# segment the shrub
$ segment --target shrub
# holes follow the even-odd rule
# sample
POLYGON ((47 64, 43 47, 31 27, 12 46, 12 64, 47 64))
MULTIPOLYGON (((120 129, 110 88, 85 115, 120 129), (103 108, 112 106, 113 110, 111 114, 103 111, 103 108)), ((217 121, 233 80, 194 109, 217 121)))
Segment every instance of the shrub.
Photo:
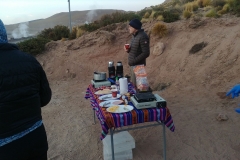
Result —
POLYGON ((230 8, 229 4, 225 4, 222 9, 223 10, 218 11, 218 14, 227 14, 225 13, 229 12, 230 8))
POLYGON ((205 6, 203 10, 206 12, 211 10, 214 9, 212 6, 206 6, 206 8, 205 6))
POLYGON ((53 39, 54 38, 53 34, 54 36, 54 32, 53 28, 50 28, 42 30, 38 36, 41 37, 43 37, 44 39, 44 37, 49 39, 53 39))
POLYGON ((211 0, 203 0, 203 7, 205 7, 209 5, 211 5, 211 0))
POLYGON ((152 12, 152 10, 150 9, 144 9, 137 12, 137 13, 140 17, 144 17, 144 16, 147 11, 150 15, 152 12))
POLYGON ((222 10, 223 7, 219 6, 218 6, 214 8, 217 10, 215 11, 219 11, 222 10))
POLYGON ((205 7, 211 4, 211 0, 199 0, 197 2, 199 7, 201 7, 199 8, 205 7))
POLYGON ((73 27, 72 30, 72 31, 69 35, 69 39, 72 40, 72 39, 76 39, 77 29, 77 27, 73 27))
POLYGON ((164 21, 165 22, 169 23, 179 20, 180 14, 179 13, 175 13, 170 11, 164 11, 162 15, 163 15, 164 21))
POLYGON ((56 35, 55 39, 52 39, 56 41, 57 40, 59 40, 63 38, 68 38, 69 36, 70 31, 68 27, 66 26, 60 25, 55 26, 53 29, 54 29, 55 37, 56 35))
POLYGON ((100 26, 98 22, 99 21, 94 21, 94 23, 85 24, 81 26, 79 26, 81 29, 86 31, 91 32, 96 30, 100 28, 100 26))
POLYGON ((159 36, 160 38, 166 36, 168 32, 168 30, 165 24, 163 24, 159 22, 155 24, 152 29, 152 33, 159 36))
POLYGON ((160 15, 155 19, 162 21, 164 21, 164 19, 162 15, 160 15))
POLYGON ((149 18, 154 18, 154 13, 155 15, 156 11, 152 11, 151 16, 150 14, 149 18))
POLYGON ((211 1, 212 6, 216 7, 221 6, 222 8, 225 4, 226 3, 225 0, 212 0, 212 3, 211 1))
POLYGON ((103 15, 100 19, 99 22, 99 24, 101 27, 106 26, 113 23, 115 21, 111 15, 105 14, 107 15, 103 15))
POLYGON ((163 12, 161 11, 156 11, 153 16, 153 18, 157 18, 159 16, 163 14, 163 12))
POLYGON ((188 2, 193 2, 195 0, 183 0, 183 4, 190 3, 188 2))
POLYGON ((206 15, 206 17, 213 17, 217 18, 218 16, 218 15, 215 9, 211 9, 206 15))
POLYGON ((158 5, 153 7, 152 6, 153 11, 157 11, 155 12, 159 11, 162 11, 163 13, 164 9, 164 6, 160 5, 158 5))
POLYGON ((142 17, 146 18, 149 18, 150 15, 149 12, 146 12, 144 16, 142 17))
POLYGON ((40 33, 38 36, 44 38, 45 38, 56 41, 59 40, 61 40, 63 38, 68 38, 69 36, 70 31, 67 26, 58 25, 53 28, 45 29, 41 32, 40 33))
POLYGON ((190 12, 196 11, 198 9, 198 5, 195 0, 194 2, 192 2, 185 4, 184 8, 185 7, 184 11, 185 10, 186 10, 190 12))
POLYGON ((181 1, 179 0, 172 0, 172 5, 174 6, 182 4, 181 3, 181 1))
POLYGON ((67 39, 66 38, 62 38, 61 41, 66 41, 67 39))
POLYGON ((238 0, 227 0, 227 4, 229 4, 230 9, 234 15, 235 14, 240 15, 240 1, 238 0))
POLYGON ((19 43, 17 43, 18 46, 21 51, 22 49, 22 51, 30 54, 35 56, 35 55, 39 54, 43 52, 45 48, 45 44, 49 42, 50 42, 50 40, 45 38, 39 37, 35 38, 34 38, 23 41, 19 43))
POLYGON ((147 23, 148 21, 148 19, 144 18, 142 18, 141 21, 143 23, 147 23))
POLYGON ((85 32, 85 31, 80 28, 77 28, 77 32, 76 36, 77 38, 82 36, 85 32))
POLYGON ((191 17, 192 13, 186 10, 184 10, 183 15, 183 17, 187 19, 191 17))

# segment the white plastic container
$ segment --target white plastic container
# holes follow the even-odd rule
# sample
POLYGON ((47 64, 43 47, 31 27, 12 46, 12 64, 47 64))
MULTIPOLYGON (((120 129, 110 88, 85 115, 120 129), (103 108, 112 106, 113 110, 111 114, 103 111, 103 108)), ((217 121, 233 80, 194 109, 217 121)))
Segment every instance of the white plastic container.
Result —
MULTIPOLYGON (((117 153, 114 154, 114 156, 115 160, 129 160, 133 159, 132 149, 130 150, 117 153)), ((105 148, 103 152, 104 160, 112 160, 112 154, 107 152, 107 151, 105 148)))
MULTIPOLYGON (((129 151, 135 148, 135 142, 134 138, 130 135, 128 131, 123 131, 118 133, 117 133, 113 135, 114 151, 115 154, 118 153, 126 151, 129 151)), ((102 140, 103 144, 103 149, 107 151, 106 152, 110 154, 112 153, 111 142, 111 137, 112 136, 108 135, 102 140)))
POLYGON ((123 77, 125 78, 120 78, 119 80, 120 90, 120 94, 126 94, 128 91, 128 83, 127 78, 123 77))

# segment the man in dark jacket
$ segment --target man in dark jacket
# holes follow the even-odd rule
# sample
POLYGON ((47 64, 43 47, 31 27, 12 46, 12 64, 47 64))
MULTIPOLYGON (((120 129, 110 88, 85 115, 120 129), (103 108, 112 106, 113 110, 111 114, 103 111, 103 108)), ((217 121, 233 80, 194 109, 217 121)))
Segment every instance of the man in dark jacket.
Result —
POLYGON ((49 103, 51 99, 51 90, 45 73, 42 67, 36 59, 29 54, 20 51, 16 45, 8 43, 6 30, 1 20, 0 21, 0 160, 47 160, 47 155, 48 145, 46 133, 42 120, 41 112, 41 108, 49 103))
POLYGON ((131 80, 136 87, 136 79, 135 74, 133 71, 133 67, 136 65, 146 65, 146 59, 150 54, 149 39, 148 35, 144 32, 144 29, 141 29, 142 25, 142 24, 138 19, 134 19, 130 21, 129 26, 129 31, 131 35, 132 33, 132 37, 129 50, 124 47, 124 49, 128 54, 128 63, 131 69, 131 80))

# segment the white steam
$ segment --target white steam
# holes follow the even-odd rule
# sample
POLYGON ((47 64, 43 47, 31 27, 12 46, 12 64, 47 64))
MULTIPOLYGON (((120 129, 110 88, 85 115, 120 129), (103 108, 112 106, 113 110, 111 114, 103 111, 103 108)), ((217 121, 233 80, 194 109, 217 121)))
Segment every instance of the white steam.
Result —
POLYGON ((97 16, 96 10, 91 10, 86 14, 87 16, 85 24, 87 24, 91 23, 94 17, 97 16))
POLYGON ((28 27, 29 22, 24 22, 26 23, 20 23, 18 27, 19 28, 17 28, 12 31, 12 35, 14 39, 18 39, 24 37, 29 37, 30 35, 29 34, 29 30, 28 32, 29 25, 28 27))

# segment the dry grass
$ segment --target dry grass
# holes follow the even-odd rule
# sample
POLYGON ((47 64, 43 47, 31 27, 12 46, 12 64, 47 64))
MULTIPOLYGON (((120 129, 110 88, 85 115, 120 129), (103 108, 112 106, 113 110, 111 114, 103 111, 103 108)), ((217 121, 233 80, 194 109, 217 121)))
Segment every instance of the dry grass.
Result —
POLYGON ((164 17, 161 15, 159 15, 156 19, 160 21, 164 21, 164 17))
POLYGON ((149 12, 146 12, 143 17, 144 18, 149 18, 150 15, 149 12))
POLYGON ((166 25, 159 22, 157 23, 153 26, 152 30, 151 30, 153 34, 159 36, 161 38, 167 35, 168 31, 167 26, 166 25))
POLYGON ((187 19, 191 17, 192 15, 192 13, 190 11, 186 10, 184 10, 183 15, 183 17, 187 19))
POLYGON ((77 38, 82 36, 86 31, 85 31, 78 27, 77 29, 76 36, 77 38))
POLYGON ((197 1, 192 1, 194 2, 190 2, 186 4, 185 4, 184 8, 184 12, 185 10, 191 12, 192 12, 197 10, 199 6, 198 5, 197 1))

